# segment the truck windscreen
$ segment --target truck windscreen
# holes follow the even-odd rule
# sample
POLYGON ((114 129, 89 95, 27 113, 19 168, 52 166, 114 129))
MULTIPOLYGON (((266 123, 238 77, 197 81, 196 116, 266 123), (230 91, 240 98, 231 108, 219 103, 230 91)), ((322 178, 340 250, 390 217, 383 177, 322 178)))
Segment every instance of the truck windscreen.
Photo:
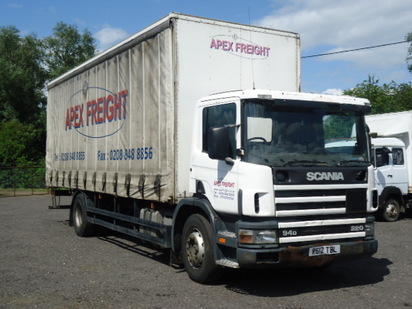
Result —
POLYGON ((284 99, 281 105, 272 100, 249 100, 242 103, 242 147, 244 151, 243 161, 275 167, 286 166, 363 166, 369 165, 369 145, 364 118, 364 112, 356 108, 352 108, 347 105, 329 104, 312 102, 297 104, 295 100, 290 106, 284 99))

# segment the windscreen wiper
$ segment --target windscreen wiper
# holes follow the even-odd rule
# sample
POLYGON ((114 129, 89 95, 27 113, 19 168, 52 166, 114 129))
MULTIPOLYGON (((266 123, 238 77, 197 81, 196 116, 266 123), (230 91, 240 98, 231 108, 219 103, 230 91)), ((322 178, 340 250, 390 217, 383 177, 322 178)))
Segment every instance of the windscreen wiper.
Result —
POLYGON ((302 165, 307 166, 327 166, 328 164, 327 162, 318 160, 292 160, 294 161, 289 161, 284 164, 283 166, 291 166, 289 167, 302 165))
POLYGON ((356 166, 366 166, 370 164, 371 163, 367 161, 353 160, 343 160, 337 163, 338 166, 347 166, 353 163, 356 164, 358 165, 356 166))

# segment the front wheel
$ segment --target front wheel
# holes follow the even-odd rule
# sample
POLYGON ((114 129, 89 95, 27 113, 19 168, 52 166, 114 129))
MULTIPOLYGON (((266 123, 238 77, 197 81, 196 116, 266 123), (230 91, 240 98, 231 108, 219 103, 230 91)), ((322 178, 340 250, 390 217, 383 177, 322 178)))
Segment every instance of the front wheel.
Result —
POLYGON ((215 262, 211 239, 212 233, 212 228, 208 220, 204 217, 198 214, 194 214, 189 217, 184 225, 182 239, 182 257, 187 272, 190 278, 195 281, 201 283, 209 283, 217 280, 221 275, 221 269, 215 262))
POLYGON ((385 201, 385 202, 383 206, 382 213, 382 219, 388 222, 393 222, 398 220, 400 215, 400 206, 397 200, 390 198, 385 201))

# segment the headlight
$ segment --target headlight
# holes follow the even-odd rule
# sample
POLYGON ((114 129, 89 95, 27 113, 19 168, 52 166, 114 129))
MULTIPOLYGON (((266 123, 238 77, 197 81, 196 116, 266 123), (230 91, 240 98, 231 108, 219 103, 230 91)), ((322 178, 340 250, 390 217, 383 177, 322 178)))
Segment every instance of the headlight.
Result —
POLYGON ((278 242, 277 232, 273 230, 250 230, 240 229, 239 232, 240 243, 255 244, 273 244, 278 242))

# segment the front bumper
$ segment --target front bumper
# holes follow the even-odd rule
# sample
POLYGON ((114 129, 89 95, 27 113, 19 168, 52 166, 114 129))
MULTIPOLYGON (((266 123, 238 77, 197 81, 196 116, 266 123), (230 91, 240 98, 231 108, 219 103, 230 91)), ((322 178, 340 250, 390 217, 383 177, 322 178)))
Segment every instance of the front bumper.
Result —
POLYGON ((368 240, 349 242, 342 242, 320 243, 302 246, 289 246, 272 249, 263 249, 237 248, 237 259, 238 263, 241 268, 268 267, 320 267, 325 266, 337 261, 350 260, 369 257, 376 253, 378 248, 378 241, 374 239, 372 240, 368 240), (325 245, 340 245, 340 254, 329 255, 309 256, 309 248, 325 245))

